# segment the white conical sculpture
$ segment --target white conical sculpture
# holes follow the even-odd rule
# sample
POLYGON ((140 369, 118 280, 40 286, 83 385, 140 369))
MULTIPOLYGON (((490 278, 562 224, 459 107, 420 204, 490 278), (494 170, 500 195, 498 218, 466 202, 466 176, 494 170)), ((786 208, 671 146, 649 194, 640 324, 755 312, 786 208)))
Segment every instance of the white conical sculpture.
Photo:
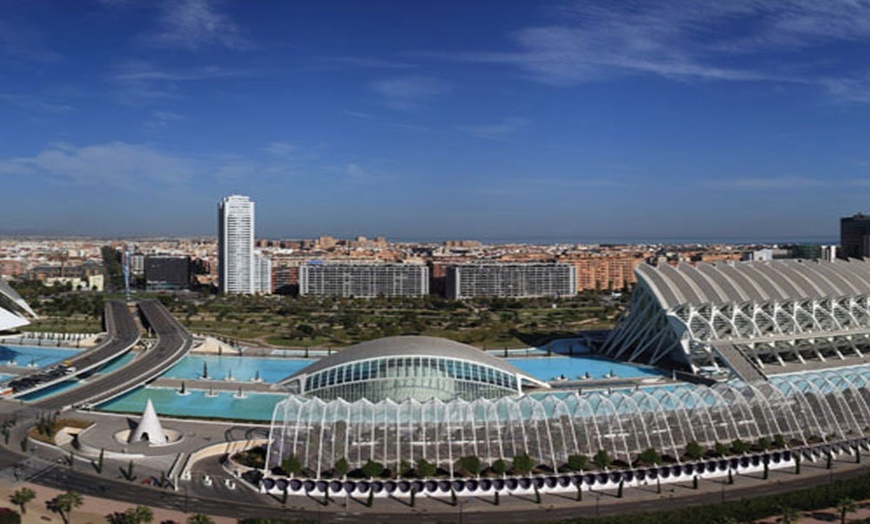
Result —
POLYGON ((168 440, 164 432, 150 398, 147 401, 146 406, 141 419, 137 427, 130 438, 131 443, 146 440, 152 444, 166 444, 168 440))

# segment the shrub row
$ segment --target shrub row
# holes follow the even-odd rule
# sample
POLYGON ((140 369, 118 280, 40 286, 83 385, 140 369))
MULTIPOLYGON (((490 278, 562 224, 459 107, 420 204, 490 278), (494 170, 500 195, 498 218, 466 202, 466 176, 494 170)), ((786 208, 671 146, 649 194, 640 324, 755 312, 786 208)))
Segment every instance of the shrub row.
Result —
POLYGON ((730 501, 720 504, 682 508, 674 510, 604 517, 583 517, 570 521, 575 523, 616 524, 683 524, 739 522, 748 522, 766 518, 783 513, 783 508, 789 508, 801 511, 812 511, 835 507, 843 499, 864 500, 870 498, 870 473, 859 477, 781 494, 730 501))

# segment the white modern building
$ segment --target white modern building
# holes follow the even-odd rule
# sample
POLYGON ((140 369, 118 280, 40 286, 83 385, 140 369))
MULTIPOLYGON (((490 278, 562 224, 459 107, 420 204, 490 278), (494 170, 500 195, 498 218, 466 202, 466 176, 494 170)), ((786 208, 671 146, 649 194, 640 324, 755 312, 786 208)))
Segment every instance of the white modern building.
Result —
POLYGON ((642 265, 637 268, 638 284, 634 291, 627 311, 613 330, 603 349, 604 354, 615 359, 691 369, 730 368, 737 376, 747 381, 763 379, 772 374, 799 370, 805 367, 825 367, 863 364, 870 351, 870 261, 852 259, 831 261, 790 260, 734 263, 661 265, 657 267, 642 265))
POLYGON ((271 258, 258 251, 255 254, 255 279, 254 292, 260 294, 272 294, 272 267, 271 258))
POLYGON ((218 260, 219 266, 219 289, 220 293, 237 294, 248 294, 256 292, 254 243, 255 223, 254 203, 248 196, 232 195, 223 199, 219 204, 218 260))
POLYGON ((299 295, 314 295, 365 298, 386 297, 416 297, 429 295, 429 274, 427 266, 419 264, 330 263, 311 262, 299 267, 299 295))
POLYGON ((33 311, 19 294, 0 278, 0 332, 10 330, 30 324, 30 319, 36 318, 36 314, 33 311))
POLYGON ((575 295, 577 291, 577 279, 576 266, 569 264, 555 263, 471 263, 448 267, 446 293, 448 298, 459 299, 478 297, 505 297, 520 298, 543 297, 566 297, 575 295))

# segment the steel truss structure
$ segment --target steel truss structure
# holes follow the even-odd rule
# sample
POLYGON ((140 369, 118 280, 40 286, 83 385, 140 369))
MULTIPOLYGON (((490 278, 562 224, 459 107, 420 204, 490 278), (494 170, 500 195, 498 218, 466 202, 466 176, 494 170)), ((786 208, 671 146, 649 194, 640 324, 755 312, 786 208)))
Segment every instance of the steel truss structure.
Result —
POLYGON ((616 359, 654 364, 669 361, 695 371, 704 366, 728 366, 744 379, 758 378, 765 365, 812 360, 843 359, 849 356, 862 357, 870 351, 870 262, 855 259, 848 261, 774 261, 667 266, 655 267, 644 265, 637 267, 638 283, 627 310, 605 343, 603 353, 616 359))
POLYGON ((277 405, 273 414, 266 470, 278 466, 292 454, 317 478, 332 469, 338 460, 345 457, 352 467, 360 467, 369 460, 379 461, 394 471, 424 458, 452 475, 461 456, 478 456, 484 464, 528 453, 537 463, 559 470, 573 453, 591 456, 603 448, 614 458, 631 464, 643 450, 652 448, 679 461, 690 441, 706 446, 740 440, 751 443, 780 434, 791 446, 862 437, 870 433, 870 365, 774 377, 769 381, 750 383, 735 381, 717 384, 712 387, 686 384, 565 395, 552 393, 487 400, 377 402, 332 400, 291 396, 277 405))

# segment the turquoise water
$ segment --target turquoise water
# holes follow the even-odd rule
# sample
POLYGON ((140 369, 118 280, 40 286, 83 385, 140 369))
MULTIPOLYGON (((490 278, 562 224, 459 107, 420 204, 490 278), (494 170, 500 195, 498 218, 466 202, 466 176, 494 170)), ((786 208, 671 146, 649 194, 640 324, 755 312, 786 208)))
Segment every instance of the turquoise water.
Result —
POLYGON ((96 373, 99 374, 103 374, 113 372, 119 369, 127 364, 133 360, 136 356, 136 353, 129 352, 99 369, 96 373))
POLYGON ((240 382, 252 381, 258 373, 261 380, 267 383, 275 383, 313 363, 314 359, 285 359, 254 357, 222 356, 212 355, 189 355, 161 376, 163 378, 186 379, 195 379, 202 378, 204 367, 207 368, 208 377, 215 380, 225 380, 232 376, 233 380, 240 382))
POLYGON ((26 367, 32 364, 36 367, 43 367, 51 365, 71 357, 79 353, 81 349, 59 348, 33 347, 29 346, 6 346, 0 345, 0 364, 8 365, 9 362, 14 360, 17 366, 26 367))
POLYGON ((81 381, 74 379, 60 382, 54 385, 47 387, 35 392, 19 397, 21 400, 28 401, 33 401, 43 399, 78 386, 81 381))
POLYGON ((147 399, 151 400, 158 414, 168 416, 214 418, 270 422, 275 404, 287 398, 286 394, 244 392, 245 398, 235 398, 234 392, 215 392, 215 397, 208 397, 208 391, 187 388, 187 395, 179 395, 176 389, 144 387, 136 390, 99 406, 98 409, 103 411, 133 413, 143 413, 147 399))
POLYGON ((561 356, 551 357, 509 358, 506 361, 523 371, 541 380, 549 381, 561 376, 571 380, 585 378, 587 373, 591 379, 603 379, 609 374, 615 374, 616 378, 641 378, 664 375, 662 371, 651 368, 638 366, 589 356, 577 356, 573 357, 561 356))

